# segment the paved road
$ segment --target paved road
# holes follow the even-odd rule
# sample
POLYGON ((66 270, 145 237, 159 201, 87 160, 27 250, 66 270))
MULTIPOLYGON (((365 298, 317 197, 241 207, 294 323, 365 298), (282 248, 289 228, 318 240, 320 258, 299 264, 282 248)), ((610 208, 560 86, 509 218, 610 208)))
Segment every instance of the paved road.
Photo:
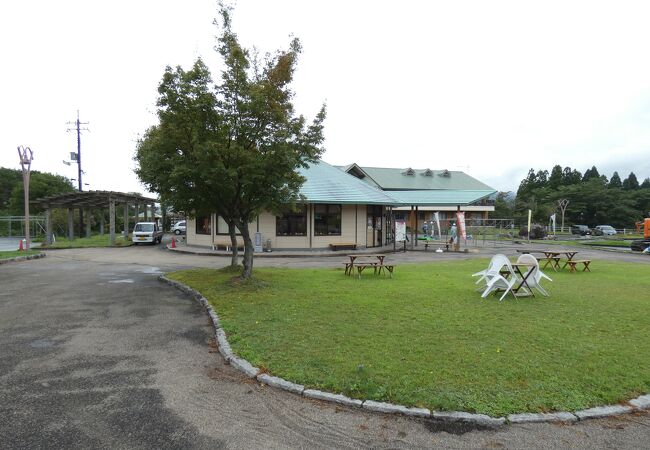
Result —
MULTIPOLYGON (((11 251, 18 250, 21 238, 15 237, 0 237, 0 251, 11 251)), ((40 242, 32 242, 31 245, 32 248, 36 248, 40 246, 40 242)))
MULTIPOLYGON (((431 421, 380 415, 309 400, 255 384, 227 366, 213 347, 207 318, 195 302, 156 280, 160 271, 197 266, 213 267, 229 263, 227 258, 172 254, 154 247, 135 247, 122 249, 50 250, 46 259, 0 266, 0 448, 424 448, 648 448, 650 440, 650 414, 641 414, 568 425, 543 424, 508 426, 496 430, 444 425, 431 421)), ((258 259, 258 265, 290 265, 301 264, 339 266, 338 258, 298 259, 258 259)), ((399 257, 406 261, 439 258, 470 257, 474 255, 409 254, 399 257)))

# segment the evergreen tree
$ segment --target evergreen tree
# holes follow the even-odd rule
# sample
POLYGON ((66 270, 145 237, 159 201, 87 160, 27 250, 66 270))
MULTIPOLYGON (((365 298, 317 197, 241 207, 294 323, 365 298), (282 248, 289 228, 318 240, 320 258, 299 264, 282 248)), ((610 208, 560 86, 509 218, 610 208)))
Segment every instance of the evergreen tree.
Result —
POLYGON ((631 190, 638 189, 639 187, 639 183, 636 176, 632 171, 627 178, 623 181, 622 185, 624 190, 631 190))
POLYGON ((619 175, 617 171, 615 171, 612 176, 609 182, 609 187, 612 188, 621 188, 622 186, 622 182, 619 175))
POLYGON ((562 169, 560 165, 555 165, 552 170, 550 175, 548 179, 548 184, 551 189, 558 189, 563 183, 563 173, 562 169))
POLYGON ((600 176, 599 172, 595 166, 592 166, 592 168, 585 171, 584 175, 582 179, 583 182, 587 181, 593 178, 599 178, 600 176))

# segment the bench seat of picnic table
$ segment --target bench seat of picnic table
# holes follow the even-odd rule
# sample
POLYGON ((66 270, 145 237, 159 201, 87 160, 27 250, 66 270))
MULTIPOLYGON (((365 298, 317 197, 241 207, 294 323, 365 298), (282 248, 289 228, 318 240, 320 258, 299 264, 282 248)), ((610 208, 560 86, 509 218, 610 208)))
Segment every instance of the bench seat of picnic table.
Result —
POLYGON ((569 265, 569 271, 572 272, 577 272, 576 265, 581 263, 585 266, 584 267, 582 271, 587 271, 592 272, 589 268, 591 261, 592 260, 588 260, 584 259, 582 260, 568 260, 564 266, 569 265))
POLYGON ((381 274, 382 270, 384 269, 388 271, 391 278, 394 270, 395 264, 381 264, 378 262, 363 262, 361 263, 355 263, 354 266, 357 270, 359 279, 361 277, 361 273, 367 268, 373 268, 374 274, 381 274))

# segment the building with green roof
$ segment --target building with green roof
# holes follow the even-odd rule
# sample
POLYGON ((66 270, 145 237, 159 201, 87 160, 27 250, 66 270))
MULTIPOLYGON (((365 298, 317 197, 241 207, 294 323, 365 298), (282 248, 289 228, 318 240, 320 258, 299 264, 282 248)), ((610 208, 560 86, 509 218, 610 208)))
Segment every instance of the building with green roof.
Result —
MULTIPOLYGON (((259 233, 258 239, 275 249, 322 249, 343 244, 357 248, 381 246, 392 242, 394 218, 409 215, 413 221, 412 226, 418 227, 418 216, 435 211, 452 212, 458 209, 487 216, 488 212, 494 209, 489 200, 496 190, 461 172, 360 167, 355 164, 343 167, 332 166, 322 160, 298 171, 307 179, 299 191, 305 202, 296 210, 277 216, 270 213, 262 213, 250 227, 251 234, 259 233)), ((226 222, 214 213, 209 215, 188 220, 187 233, 187 244, 217 247, 229 247, 230 239, 226 222)))
POLYGON ((488 218, 488 214, 494 210, 495 189, 461 171, 402 168, 361 167, 356 164, 350 164, 339 168, 369 185, 382 190, 394 199, 397 205, 394 209, 398 218, 406 218, 410 226, 419 229, 423 223, 433 220, 433 215, 436 211, 443 222, 453 220, 457 211, 463 211, 468 221, 479 221, 488 218))

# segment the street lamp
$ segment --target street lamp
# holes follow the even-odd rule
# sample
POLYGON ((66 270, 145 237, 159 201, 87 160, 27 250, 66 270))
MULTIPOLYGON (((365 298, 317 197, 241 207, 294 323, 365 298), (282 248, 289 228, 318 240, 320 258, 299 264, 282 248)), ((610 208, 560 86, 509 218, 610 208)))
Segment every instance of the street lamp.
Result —
POLYGON ((30 246, 30 228, 29 205, 29 187, 31 163, 33 159, 33 152, 29 147, 17 146, 18 152, 22 169, 24 189, 25 230, 25 251, 29 250, 30 246))

